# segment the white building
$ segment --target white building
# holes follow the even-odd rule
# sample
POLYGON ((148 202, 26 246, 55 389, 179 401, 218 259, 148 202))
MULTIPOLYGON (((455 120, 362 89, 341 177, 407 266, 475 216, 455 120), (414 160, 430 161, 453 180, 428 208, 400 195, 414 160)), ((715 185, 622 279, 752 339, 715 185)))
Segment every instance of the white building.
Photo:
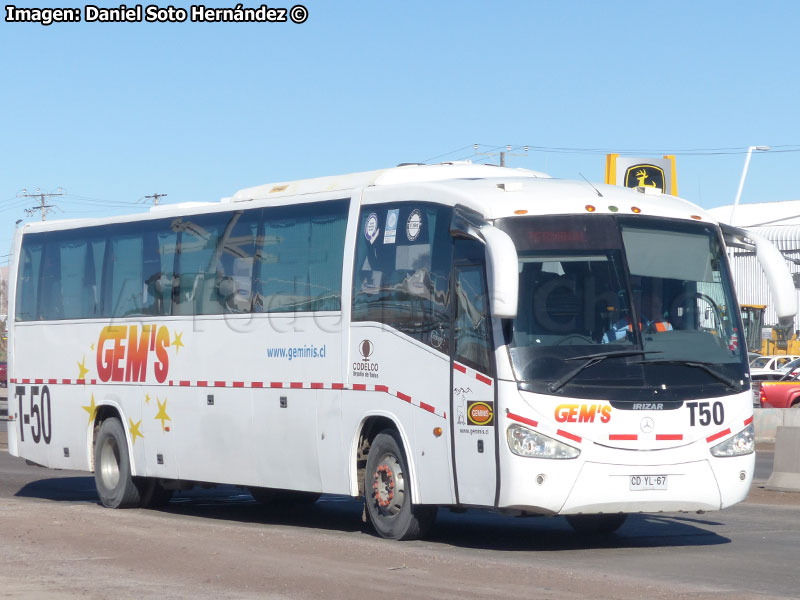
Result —
MULTIPOLYGON (((739 204, 734 213, 733 225, 751 230, 772 242, 786 258, 790 270, 794 275, 796 288, 800 283, 800 200, 774 202, 739 204)), ((777 321, 774 306, 765 276, 757 261, 754 253, 734 248, 731 259, 731 265, 738 298, 740 304, 766 305, 764 325, 774 325, 777 321)), ((732 204, 708 210, 721 222, 730 223, 732 204)), ((800 289, 797 289, 798 301, 800 306, 800 289)), ((798 330, 798 322, 796 317, 794 329, 798 330)))

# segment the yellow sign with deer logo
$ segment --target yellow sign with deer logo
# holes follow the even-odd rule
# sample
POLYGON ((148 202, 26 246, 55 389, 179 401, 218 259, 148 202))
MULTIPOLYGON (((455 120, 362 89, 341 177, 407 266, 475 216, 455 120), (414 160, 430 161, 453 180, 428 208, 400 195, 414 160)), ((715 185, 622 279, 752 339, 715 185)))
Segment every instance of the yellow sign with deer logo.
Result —
POLYGON ((608 154, 606 161, 606 176, 605 183, 613 185, 620 185, 632 188, 640 187, 657 189, 663 193, 677 195, 677 185, 675 165, 675 157, 670 155, 659 159, 654 159, 627 157, 621 157, 617 154, 608 154))

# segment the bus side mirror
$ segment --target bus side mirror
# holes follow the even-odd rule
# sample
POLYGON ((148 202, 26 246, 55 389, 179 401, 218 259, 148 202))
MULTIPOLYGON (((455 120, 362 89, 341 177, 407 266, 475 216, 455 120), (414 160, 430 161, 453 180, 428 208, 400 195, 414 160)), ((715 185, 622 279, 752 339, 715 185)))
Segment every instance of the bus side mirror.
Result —
POLYGON ((480 231, 485 243, 487 274, 490 311, 492 316, 500 318, 515 318, 517 313, 519 277, 518 258, 515 245, 509 236, 504 232, 492 226, 484 226, 480 231))
POLYGON ((483 243, 485 247, 486 265, 490 315, 500 318, 514 318, 517 314, 519 275, 516 247, 508 234, 492 226, 478 212, 463 206, 456 205, 450 224, 450 233, 453 238, 474 239, 483 243))

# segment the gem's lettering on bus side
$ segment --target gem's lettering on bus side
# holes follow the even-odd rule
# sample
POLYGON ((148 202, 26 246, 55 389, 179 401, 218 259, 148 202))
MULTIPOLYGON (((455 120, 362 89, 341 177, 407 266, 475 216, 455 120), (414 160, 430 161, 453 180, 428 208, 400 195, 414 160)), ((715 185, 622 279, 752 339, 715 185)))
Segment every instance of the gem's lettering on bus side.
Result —
POLYGON ((610 422, 612 409, 610 405, 590 404, 561 404, 555 408, 555 420, 560 423, 594 423, 597 418, 602 423, 610 422))
POLYGON ((170 336, 167 326, 143 325, 140 333, 137 325, 105 326, 100 333, 97 345, 97 373, 101 382, 143 382, 147 380, 148 362, 152 355, 153 375, 158 383, 162 383, 166 380, 169 369, 169 357, 166 349, 170 346, 170 336))

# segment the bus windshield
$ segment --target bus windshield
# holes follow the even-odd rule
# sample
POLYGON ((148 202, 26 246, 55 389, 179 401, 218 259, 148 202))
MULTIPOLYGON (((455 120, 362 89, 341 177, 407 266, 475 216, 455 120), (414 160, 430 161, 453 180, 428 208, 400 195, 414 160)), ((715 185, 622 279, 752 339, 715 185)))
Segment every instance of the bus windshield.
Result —
POLYGON ((741 325, 724 253, 716 228, 707 224, 609 215, 507 218, 495 223, 512 237, 518 250, 520 279, 518 313, 507 332, 512 364, 520 388, 547 394, 558 394, 625 401, 679 400, 737 393, 745 389, 747 364, 741 325))

